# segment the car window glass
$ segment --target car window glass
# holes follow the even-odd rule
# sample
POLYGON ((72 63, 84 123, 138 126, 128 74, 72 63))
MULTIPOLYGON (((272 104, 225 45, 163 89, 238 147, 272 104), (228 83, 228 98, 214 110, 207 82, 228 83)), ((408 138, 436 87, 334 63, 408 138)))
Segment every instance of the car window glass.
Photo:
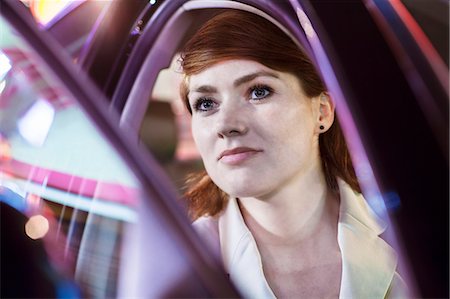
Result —
MULTIPOLYGON (((29 218, 24 233, 31 239, 43 240, 46 247, 57 264, 58 269, 64 269, 68 276, 73 276, 81 288, 83 297, 114 297, 116 293, 123 230, 128 223, 135 223, 137 216, 135 208, 139 201, 140 189, 135 177, 111 145, 88 118, 78 104, 31 50, 14 32, 5 21, 0 20, 1 35, 0 50, 0 201, 13 207, 29 218)), ((59 284, 54 276, 48 278, 59 284)), ((17 271, 22 265, 15 265, 17 271)), ((18 287, 23 282, 17 281, 18 287)))

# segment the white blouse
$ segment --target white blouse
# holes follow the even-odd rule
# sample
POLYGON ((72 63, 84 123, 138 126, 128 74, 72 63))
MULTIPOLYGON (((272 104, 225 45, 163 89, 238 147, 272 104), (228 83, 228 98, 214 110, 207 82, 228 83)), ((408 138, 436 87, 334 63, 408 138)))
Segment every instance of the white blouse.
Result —
MULTIPOLYGON (((342 180, 338 178, 340 194, 340 207, 338 229, 338 242, 342 257, 342 275, 339 298, 408 298, 406 287, 403 281, 396 272, 397 256, 395 252, 379 235, 385 230, 386 226, 375 214, 370 208, 361 194, 355 192, 342 180)), ((233 283, 245 298, 276 298, 264 275, 261 259, 255 240, 245 223, 236 199, 230 198, 226 208, 220 215, 213 217, 201 217, 194 222, 194 227, 200 235, 223 262, 224 267, 233 283)))

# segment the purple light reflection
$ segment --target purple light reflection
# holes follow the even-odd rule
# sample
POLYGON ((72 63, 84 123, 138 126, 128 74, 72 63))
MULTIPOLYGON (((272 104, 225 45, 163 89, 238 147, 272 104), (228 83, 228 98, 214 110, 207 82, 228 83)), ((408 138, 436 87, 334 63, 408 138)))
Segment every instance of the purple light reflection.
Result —
POLYGON ((411 294, 415 293, 413 281, 413 275, 405 260, 404 250, 400 245, 394 232, 396 229, 388 215, 384 197, 387 195, 392 202, 388 202, 390 208, 397 209, 401 204, 400 197, 395 193, 382 194, 366 152, 349 107, 330 61, 320 40, 311 22, 303 9, 301 4, 296 0, 290 0, 291 3, 295 10, 309 42, 317 63, 319 69, 334 101, 335 101, 337 114, 340 124, 343 130, 352 159, 356 174, 365 198, 375 213, 385 221, 391 228, 385 232, 385 238, 396 250, 399 255, 399 268, 404 270, 402 275, 406 282, 411 288, 411 294))
POLYGON ((365 197, 369 204, 379 216, 386 219, 386 208, 371 167, 349 108, 346 101, 328 58, 316 33, 308 17, 299 4, 295 5, 295 1, 291 1, 295 8, 300 22, 305 31, 308 40, 313 50, 319 68, 330 91, 332 97, 336 104, 336 108, 339 121, 343 129, 346 139, 355 167, 355 171, 362 189, 364 192, 365 197))

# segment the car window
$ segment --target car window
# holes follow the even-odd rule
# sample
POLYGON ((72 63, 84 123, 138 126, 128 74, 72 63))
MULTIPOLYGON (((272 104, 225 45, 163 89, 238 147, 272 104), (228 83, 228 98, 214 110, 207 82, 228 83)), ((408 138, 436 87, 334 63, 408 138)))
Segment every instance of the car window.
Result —
MULTIPOLYGON (((2 200, 15 207, 35 221, 27 226, 36 229, 24 231, 29 238, 45 239, 52 235, 61 247, 60 251, 78 285, 87 296, 103 297, 116 296, 121 265, 125 225, 136 222, 138 217, 136 207, 140 200, 140 185, 114 149, 63 86, 46 69, 35 53, 14 34, 7 24, 1 23, 2 33, 0 60, 0 135, 2 153, 0 157, 0 180, 2 200), (47 233, 42 234, 42 229, 48 226, 47 233)), ((160 72, 153 89, 145 84, 146 90, 152 90, 152 95, 135 93, 134 98, 150 100, 148 105, 137 105, 145 111, 140 127, 139 140, 148 146, 181 189, 186 174, 202 167, 190 136, 189 117, 179 99, 177 86, 180 78, 175 55, 170 66, 160 72)), ((145 234, 151 232, 163 239, 165 231, 156 229, 154 223, 150 223, 145 234)), ((172 248, 161 255, 171 260, 179 253, 172 248)), ((131 111, 130 115, 136 119, 140 119, 131 111)), ((141 256, 133 262, 143 262, 141 256)), ((135 269, 128 265, 129 274, 135 269)), ((159 253, 155 255, 152 259, 158 259, 159 253)), ((149 82, 149 77, 141 76, 149 82)), ((168 281, 175 278, 169 276, 168 281)))
POLYGON ((56 258, 59 266, 64 265, 81 288, 83 296, 96 297, 115 297, 120 264, 120 252, 124 226, 137 220, 135 207, 139 200, 139 185, 134 176, 111 145, 97 129, 77 103, 59 82, 48 71, 36 55, 14 32, 5 21, 1 21, 0 68, 0 111, 1 129, 0 181, 2 201, 8 203, 30 218, 24 232, 30 239, 47 240, 53 245, 50 251, 61 258, 56 258))

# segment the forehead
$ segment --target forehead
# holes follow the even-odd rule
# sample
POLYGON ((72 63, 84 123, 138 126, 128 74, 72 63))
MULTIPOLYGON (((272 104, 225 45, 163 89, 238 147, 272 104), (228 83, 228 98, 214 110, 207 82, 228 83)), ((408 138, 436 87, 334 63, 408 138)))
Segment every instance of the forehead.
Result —
POLYGON ((277 74, 278 76, 282 73, 265 66, 258 62, 250 60, 240 59, 232 59, 223 61, 222 61, 211 66, 199 73, 189 76, 189 87, 192 88, 197 86, 206 84, 211 85, 216 84, 225 80, 228 81, 232 81, 252 73, 263 72, 277 74))
POLYGON ((207 68, 201 72, 190 76, 186 79, 187 94, 198 92, 203 93, 214 93, 218 89, 231 87, 232 88, 240 86, 242 83, 251 82, 256 78, 263 78, 281 87, 287 88, 292 91, 299 92, 303 95, 304 93, 300 80, 294 75, 290 73, 278 71, 268 67, 258 62, 252 60, 238 59, 232 59, 217 63, 207 68))

